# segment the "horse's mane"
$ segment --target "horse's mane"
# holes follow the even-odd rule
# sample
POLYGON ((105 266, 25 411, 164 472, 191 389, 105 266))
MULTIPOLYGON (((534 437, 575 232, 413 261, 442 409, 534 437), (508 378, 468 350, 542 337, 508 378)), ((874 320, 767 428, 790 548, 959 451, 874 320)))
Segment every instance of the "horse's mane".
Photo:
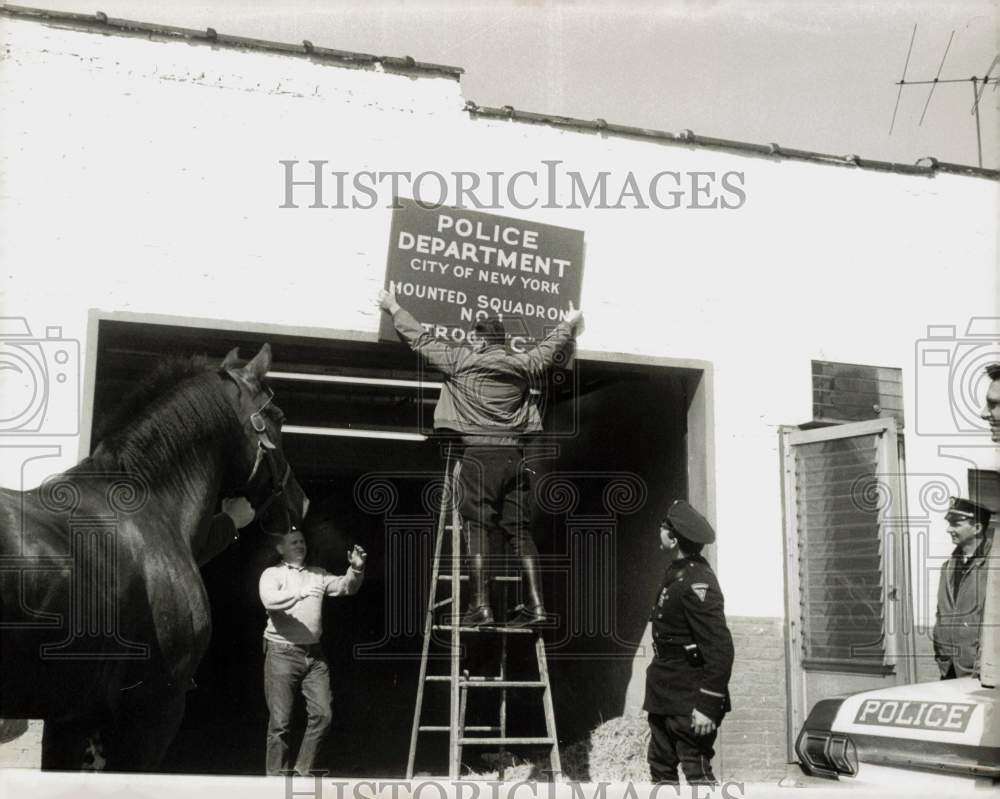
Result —
POLYGON ((218 438, 228 439, 240 435, 237 421, 223 392, 219 390, 217 373, 203 355, 189 358, 169 358, 145 378, 99 426, 94 437, 98 444, 91 459, 95 465, 136 475, 154 484, 176 471, 176 465, 190 460, 192 448, 197 443, 218 438))

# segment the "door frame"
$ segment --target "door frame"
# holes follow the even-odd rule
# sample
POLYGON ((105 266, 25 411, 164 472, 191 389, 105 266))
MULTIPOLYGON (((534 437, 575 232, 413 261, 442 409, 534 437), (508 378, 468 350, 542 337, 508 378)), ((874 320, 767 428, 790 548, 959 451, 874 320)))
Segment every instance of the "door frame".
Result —
MULTIPOLYGON (((788 752, 790 762, 795 760, 794 741, 806 718, 806 680, 808 669, 804 666, 802 652, 801 586, 799 578, 799 539, 796 513, 789 508, 796 496, 794 446, 821 441, 829 441, 875 434, 879 435, 878 452, 879 480, 891 501, 879 503, 878 520, 883 555, 882 588, 884 632, 885 636, 884 675, 894 677, 897 684, 915 681, 915 642, 912 634, 913 618, 905 480, 905 467, 901 437, 893 417, 878 419, 803 430, 790 426, 779 428, 786 620, 785 635, 788 752)), ((869 666, 857 669, 843 668, 846 673, 876 673, 869 666)))

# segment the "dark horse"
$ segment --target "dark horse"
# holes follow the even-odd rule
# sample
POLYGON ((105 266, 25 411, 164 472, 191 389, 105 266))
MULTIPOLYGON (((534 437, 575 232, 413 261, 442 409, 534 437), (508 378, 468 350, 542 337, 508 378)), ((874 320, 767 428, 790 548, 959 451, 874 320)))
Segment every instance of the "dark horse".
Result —
POLYGON ((104 768, 122 771, 148 771, 158 767, 183 718, 185 694, 208 644, 211 631, 208 598, 198 567, 233 541, 235 531, 227 516, 213 516, 220 496, 245 495, 259 512, 279 510, 286 522, 300 522, 307 502, 280 449, 283 417, 263 380, 272 358, 267 344, 244 368, 238 368, 234 349, 217 369, 198 359, 166 363, 146 381, 108 423, 92 456, 31 492, 0 491, 0 718, 43 718, 42 767, 48 769, 104 768))

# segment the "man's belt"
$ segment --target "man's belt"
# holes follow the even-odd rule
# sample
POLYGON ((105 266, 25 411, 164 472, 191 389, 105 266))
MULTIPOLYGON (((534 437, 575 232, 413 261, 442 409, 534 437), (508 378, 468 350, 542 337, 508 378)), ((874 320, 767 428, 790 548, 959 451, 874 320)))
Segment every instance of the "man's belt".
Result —
POLYGON ((669 659, 678 655, 682 655, 691 666, 700 666, 704 664, 704 658, 697 644, 693 642, 675 642, 661 641, 653 640, 653 647, 656 659, 661 660, 669 659))
POLYGON ((267 646, 272 645, 279 648, 296 649, 304 652, 308 654, 322 654, 323 650, 320 642, 308 643, 297 643, 289 641, 278 641, 264 637, 265 652, 267 646))
POLYGON ((522 437, 509 435, 487 435, 465 434, 461 436, 461 442, 468 447, 490 447, 494 446, 503 447, 515 447, 524 445, 524 441, 522 437))

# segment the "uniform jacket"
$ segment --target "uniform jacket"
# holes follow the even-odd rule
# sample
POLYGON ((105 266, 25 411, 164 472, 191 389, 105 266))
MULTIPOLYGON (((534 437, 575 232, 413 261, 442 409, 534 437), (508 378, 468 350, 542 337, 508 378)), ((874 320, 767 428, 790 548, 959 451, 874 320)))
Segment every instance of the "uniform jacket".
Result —
POLYGON ((717 724, 730 709, 728 686, 734 659, 733 641, 725 619, 724 599, 714 572, 703 557, 697 555, 672 561, 666 571, 663 583, 650 615, 655 652, 647 671, 644 711, 664 715, 690 715, 692 709, 697 709, 717 724), (683 647, 695 643, 704 662, 700 665, 692 664, 683 647))
POLYGON ((955 572, 960 566, 962 556, 959 549, 954 550, 951 557, 945 564, 940 575, 936 621, 933 634, 935 654, 942 674, 946 674, 953 664, 956 677, 971 675, 976 669, 980 637, 980 629, 986 597, 988 569, 987 561, 991 559, 992 535, 986 535, 980 549, 974 554, 968 571, 963 578, 956 594, 954 587, 955 572))
POLYGON ((401 308, 392 315, 395 328, 414 350, 445 375, 446 379, 434 415, 435 430, 450 430, 471 435, 520 435, 538 432, 543 428, 536 404, 530 400, 529 389, 554 362, 557 354, 573 337, 573 327, 563 321, 530 351, 523 353, 512 352, 501 346, 491 346, 481 352, 440 341, 431 336, 411 314, 401 308))

